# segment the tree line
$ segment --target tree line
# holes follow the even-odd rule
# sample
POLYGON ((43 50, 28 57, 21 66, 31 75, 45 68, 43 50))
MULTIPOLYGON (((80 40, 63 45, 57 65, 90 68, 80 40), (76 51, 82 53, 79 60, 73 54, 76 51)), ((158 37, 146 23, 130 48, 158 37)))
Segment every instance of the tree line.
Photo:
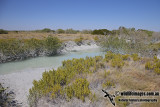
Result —
MULTIPOLYGON (((28 32, 32 32, 45 33, 63 34, 75 34, 79 33, 86 34, 101 35, 112 35, 119 34, 123 32, 124 34, 129 35, 130 30, 131 31, 136 31, 134 32, 138 31, 145 32, 147 34, 149 35, 147 36, 152 36, 153 31, 152 31, 141 29, 136 30, 135 28, 128 28, 121 26, 120 26, 118 30, 111 30, 105 29, 101 29, 87 30, 88 29, 82 30, 75 30, 71 28, 69 29, 64 30, 66 29, 61 29, 53 30, 49 28, 45 28, 40 30, 33 30, 28 32)), ((17 31, 11 31, 0 29, 0 34, 8 34, 10 32, 14 32, 16 33, 23 32, 25 31, 21 31, 15 30, 17 31)))

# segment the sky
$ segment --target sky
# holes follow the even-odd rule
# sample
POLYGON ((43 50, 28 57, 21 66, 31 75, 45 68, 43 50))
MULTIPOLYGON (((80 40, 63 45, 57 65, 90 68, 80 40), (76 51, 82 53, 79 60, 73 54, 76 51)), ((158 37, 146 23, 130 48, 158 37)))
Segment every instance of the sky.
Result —
POLYGON ((55 30, 60 28, 65 29, 72 28, 77 30, 90 29, 108 29, 110 30, 117 29, 122 26, 129 28, 133 27, 137 29, 144 29, 156 31, 160 31, 160 0, 0 0, 0 29, 11 30, 34 30, 38 29, 49 28, 55 30))

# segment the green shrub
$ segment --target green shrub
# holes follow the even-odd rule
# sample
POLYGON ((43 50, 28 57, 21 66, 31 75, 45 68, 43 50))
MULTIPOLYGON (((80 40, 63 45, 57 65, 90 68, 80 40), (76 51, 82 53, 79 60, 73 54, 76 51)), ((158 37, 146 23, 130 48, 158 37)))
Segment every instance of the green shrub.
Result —
POLYGON ((57 48, 58 49, 61 45, 60 41, 57 37, 53 37, 49 36, 45 39, 45 49, 49 50, 47 51, 51 51, 55 52, 57 48))
POLYGON ((111 60, 111 64, 113 67, 117 67, 120 68, 124 66, 124 62, 120 56, 118 57, 117 55, 115 58, 111 60))
POLYGON ((65 33, 65 30, 61 29, 57 29, 56 32, 59 34, 65 33))
POLYGON ((0 39, 0 52, 4 54, 3 55, 12 57, 15 56, 21 56, 21 55, 25 56, 29 56, 31 51, 35 52, 38 56, 40 52, 47 51, 49 56, 50 55, 56 54, 57 50, 61 45, 61 43, 59 39, 58 38, 49 36, 45 39, 41 40, 32 38, 33 39, 26 39, 22 40, 14 39, 0 39))
POLYGON ((92 33, 94 35, 105 35, 113 33, 112 32, 106 29, 101 29, 97 30, 93 30, 92 33))
POLYGON ((153 69, 153 64, 152 66, 151 62, 147 62, 145 65, 145 67, 147 70, 152 69, 153 69))
POLYGON ((154 59, 150 61, 146 62, 145 67, 145 69, 150 70, 154 70, 155 73, 160 74, 160 60, 155 56, 154 55, 154 59))
POLYGON ((83 100, 81 101, 85 101, 85 97, 88 96, 89 96, 90 92, 91 93, 89 89, 89 82, 85 79, 79 78, 81 79, 76 79, 76 80, 72 85, 67 87, 66 89, 66 93, 69 99, 70 97, 70 100, 73 96, 78 97, 76 98, 83 100))
POLYGON ((134 61, 138 61, 140 58, 139 59, 138 54, 133 54, 131 55, 134 61))
POLYGON ((8 34, 8 31, 1 29, 0 30, 0 34, 8 34))
POLYGON ((116 67, 120 68, 124 66, 125 62, 122 60, 124 60, 128 59, 129 55, 125 55, 115 54, 110 51, 107 51, 107 54, 105 55, 105 59, 107 62, 111 61, 111 63, 112 67, 116 67))
POLYGON ((129 56, 127 53, 126 55, 122 55, 122 59, 125 60, 126 60, 130 57, 129 56))
POLYGON ((51 32, 52 32, 52 30, 48 28, 45 28, 40 31, 44 32, 48 32, 46 33, 51 32))
POLYGON ((115 54, 110 51, 107 51, 107 54, 105 54, 105 59, 108 63, 109 61, 109 60, 113 59, 114 55, 115 54))
POLYGON ((35 105, 39 98, 40 98, 43 96, 50 96, 51 98, 55 98, 59 96, 63 96, 66 95, 68 99, 71 99, 72 97, 76 97, 82 100, 83 101, 85 101, 85 97, 89 96, 91 93, 89 89, 89 82, 85 79, 79 78, 81 79, 77 79, 74 77, 81 75, 82 75, 85 73, 90 73, 90 67, 94 67, 94 72, 98 69, 97 66, 100 60, 103 60, 103 57, 98 56, 96 57, 89 57, 77 59, 73 58, 72 60, 66 60, 62 62, 62 66, 60 67, 56 70, 45 71, 42 75, 42 79, 41 79, 38 81, 34 81, 33 83, 33 87, 30 89, 28 99, 31 105, 35 105), (75 80, 73 83, 71 82, 74 80, 75 80))
POLYGON ((96 41, 100 40, 99 39, 98 36, 95 36, 94 39, 96 41))

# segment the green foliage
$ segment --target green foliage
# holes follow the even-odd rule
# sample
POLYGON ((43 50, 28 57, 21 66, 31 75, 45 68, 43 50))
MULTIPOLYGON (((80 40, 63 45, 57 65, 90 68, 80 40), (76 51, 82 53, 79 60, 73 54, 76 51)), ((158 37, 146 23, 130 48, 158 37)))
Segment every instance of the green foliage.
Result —
POLYGON ((45 39, 45 47, 48 51, 51 50, 55 50, 59 48, 61 46, 60 41, 57 37, 53 37, 49 36, 45 39))
POLYGON ((120 50, 123 51, 127 51, 130 46, 129 47, 129 43, 125 43, 127 42, 123 39, 119 39, 118 37, 109 36, 109 37, 106 38, 108 39, 102 39, 101 44, 103 47, 108 49, 109 50, 118 50, 116 51, 120 50))
POLYGON ((0 30, 0 34, 8 34, 8 31, 1 29, 0 30))
POLYGON ((107 54, 105 54, 105 59, 108 63, 109 61, 109 60, 113 59, 114 55, 115 54, 110 51, 107 51, 107 54))
POLYGON ((58 34, 65 33, 65 30, 61 29, 57 29, 56 31, 58 34))
POLYGON ((61 45, 61 43, 59 39, 58 38, 49 36, 45 39, 41 40, 32 38, 33 39, 26 39, 22 40, 14 39, 0 39, 0 52, 7 56, 20 56, 24 54, 27 56, 30 56, 28 55, 30 51, 35 51, 37 54, 42 51, 52 51, 49 53, 55 53, 55 52, 61 45))
POLYGON ((45 28, 40 31, 44 32, 48 32, 46 33, 51 32, 52 32, 52 30, 48 28, 45 28))
POLYGON ((44 33, 54 33, 55 31, 48 28, 45 28, 41 30, 36 30, 32 32, 44 33))
MULTIPOLYGON (((73 58, 72 60, 66 60, 62 62, 62 66, 60 67, 56 70, 50 70, 48 73, 47 71, 43 73, 42 77, 43 78, 38 81, 34 81, 33 83, 33 87, 30 89, 28 99, 30 103, 30 105, 33 105, 37 103, 36 101, 43 96, 50 96, 51 98, 55 98, 59 96, 64 96, 66 95, 68 99, 71 99, 72 97, 76 97, 82 100, 83 101, 85 101, 85 97, 89 96, 91 93, 91 91, 89 89, 89 82, 85 79, 80 78, 76 79, 77 76, 80 76, 84 74, 89 73, 95 72, 98 68, 97 69, 97 64, 104 60, 102 56, 97 56, 95 57, 89 57, 77 59, 73 58), (91 72, 90 68, 94 68, 93 72, 92 70, 91 72), (73 81, 75 82, 72 82, 73 81)), ((93 98, 95 97, 94 95, 93 98)))
POLYGON ((88 96, 89 96, 90 92, 91 93, 89 89, 89 82, 85 79, 79 78, 81 79, 76 79, 76 81, 71 85, 67 87, 66 86, 66 91, 67 97, 71 99, 71 98, 75 96, 76 97, 79 99, 82 99, 80 100, 85 101, 85 97, 88 96))
POLYGON ((150 49, 156 52, 160 49, 160 43, 153 43, 155 44, 150 44, 149 46, 149 50, 150 49))
POLYGON ((107 62, 111 61, 112 68, 113 67, 115 67, 120 68, 124 66, 125 62, 123 60, 127 59, 129 56, 130 55, 125 55, 115 54, 110 51, 107 51, 107 54, 105 55, 105 59, 107 62))
POLYGON ((154 68, 151 63, 152 62, 147 62, 145 65, 145 67, 148 71, 150 68, 150 70, 154 68))
POLYGON ((125 60, 126 60, 130 57, 129 56, 127 53, 126 55, 122 55, 122 59, 125 60))
POLYGON ((155 73, 160 74, 160 60, 155 56, 154 55, 154 59, 150 61, 146 62, 145 67, 147 70, 154 70, 155 73))
POLYGON ((117 55, 115 55, 113 59, 111 61, 111 65, 114 67, 116 67, 120 68, 124 66, 124 62, 121 55, 119 54, 117 55))
POLYGON ((133 54, 131 55, 134 61, 137 61, 141 58, 137 55, 139 54, 133 54))
POLYGON ((93 30, 92 33, 94 35, 104 35, 111 34, 111 31, 110 31, 106 29, 100 29, 98 30, 93 30))

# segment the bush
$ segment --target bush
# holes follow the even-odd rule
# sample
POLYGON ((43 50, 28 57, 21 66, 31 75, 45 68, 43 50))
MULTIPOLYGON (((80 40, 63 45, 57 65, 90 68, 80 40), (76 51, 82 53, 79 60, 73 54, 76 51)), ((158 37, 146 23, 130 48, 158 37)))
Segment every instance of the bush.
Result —
POLYGON ((95 67, 94 71, 95 70, 97 70, 96 61, 104 60, 103 59, 103 57, 98 56, 96 57, 86 57, 86 59, 82 58, 78 59, 73 58, 72 60, 66 60, 62 62, 62 66, 60 67, 56 70, 50 70, 48 73, 47 71, 42 74, 42 79, 41 79, 38 81, 34 81, 33 83, 33 87, 30 89, 28 99, 30 103, 30 105, 36 105, 37 102, 39 98, 40 98, 43 96, 49 96, 52 98, 56 98, 59 96, 67 96, 67 98, 71 99, 72 97, 76 97, 82 100, 83 101, 85 101, 85 97, 89 96, 91 93, 89 89, 89 82, 85 79, 79 78, 81 79, 76 79, 76 77, 84 74, 85 73, 90 73, 90 67, 95 67), (74 81, 73 83, 71 82, 74 81))
POLYGON ((105 54, 105 59, 108 63, 109 61, 109 60, 113 59, 114 55, 115 54, 110 51, 107 51, 107 54, 105 54))
POLYGON ((100 29, 98 30, 93 30, 92 33, 94 35, 104 35, 111 34, 111 31, 110 31, 106 29, 100 29))
POLYGON ((145 69, 150 70, 148 69, 153 69, 153 67, 151 63, 152 62, 147 62, 145 65, 145 69))
POLYGON ((134 61, 138 61, 140 58, 139 59, 138 54, 133 54, 131 55, 134 61))
POLYGON ((73 96, 78 97, 76 98, 83 100, 81 101, 85 101, 85 97, 88 96, 89 96, 90 92, 91 93, 89 89, 89 82, 85 79, 79 78, 81 79, 76 79, 76 80, 72 85, 67 87, 66 90, 67 97, 71 99, 73 96))
POLYGON ((154 59, 150 61, 146 62, 145 67, 145 69, 150 70, 154 70, 155 73, 160 74, 160 60, 155 56, 154 55, 154 59))
POLYGON ((55 31, 59 34, 64 33, 66 32, 62 29, 59 29, 55 31))
POLYGON ((119 39, 119 38, 115 36, 116 37, 112 36, 109 36, 109 37, 101 39, 103 41, 100 42, 102 46, 108 50, 112 50, 113 52, 113 50, 118 53, 121 52, 122 53, 123 51, 123 53, 128 51, 130 48, 130 44, 129 43, 125 43, 127 42, 123 39, 119 39))
POLYGON ((48 36, 45 40, 45 49, 46 49, 50 52, 49 55, 51 55, 56 54, 56 50, 61 46, 60 40, 56 37, 54 37, 48 36))
POLYGON ((48 28, 45 28, 40 31, 44 32, 48 32, 46 33, 52 32, 52 30, 48 28))
POLYGON ((1 29, 0 30, 0 34, 8 34, 8 31, 1 29))
POLYGON ((111 59, 111 63, 112 67, 116 67, 120 68, 124 66, 124 62, 123 59, 128 58, 128 55, 125 55, 115 54, 110 51, 109 50, 105 56, 105 59, 108 63, 111 59))
POLYGON ((126 55, 122 55, 122 59, 125 60, 126 60, 130 57, 129 56, 127 53, 126 55))
POLYGON ((59 39, 58 38, 49 36, 45 39, 41 40, 32 38, 33 39, 26 39, 22 40, 14 39, 0 39, 0 52, 4 54, 2 55, 13 57, 15 56, 22 57, 20 56, 25 57, 23 56, 28 57, 33 57, 32 55, 36 54, 37 56, 41 53, 39 52, 48 51, 46 52, 47 54, 45 55, 51 55, 56 54, 57 50, 61 45, 61 43, 59 39), (36 53, 34 53, 30 54, 31 51, 36 53))
POLYGON ((115 58, 111 60, 111 65, 114 67, 122 68, 124 66, 124 62, 121 57, 122 56, 118 55, 114 57, 115 58))

